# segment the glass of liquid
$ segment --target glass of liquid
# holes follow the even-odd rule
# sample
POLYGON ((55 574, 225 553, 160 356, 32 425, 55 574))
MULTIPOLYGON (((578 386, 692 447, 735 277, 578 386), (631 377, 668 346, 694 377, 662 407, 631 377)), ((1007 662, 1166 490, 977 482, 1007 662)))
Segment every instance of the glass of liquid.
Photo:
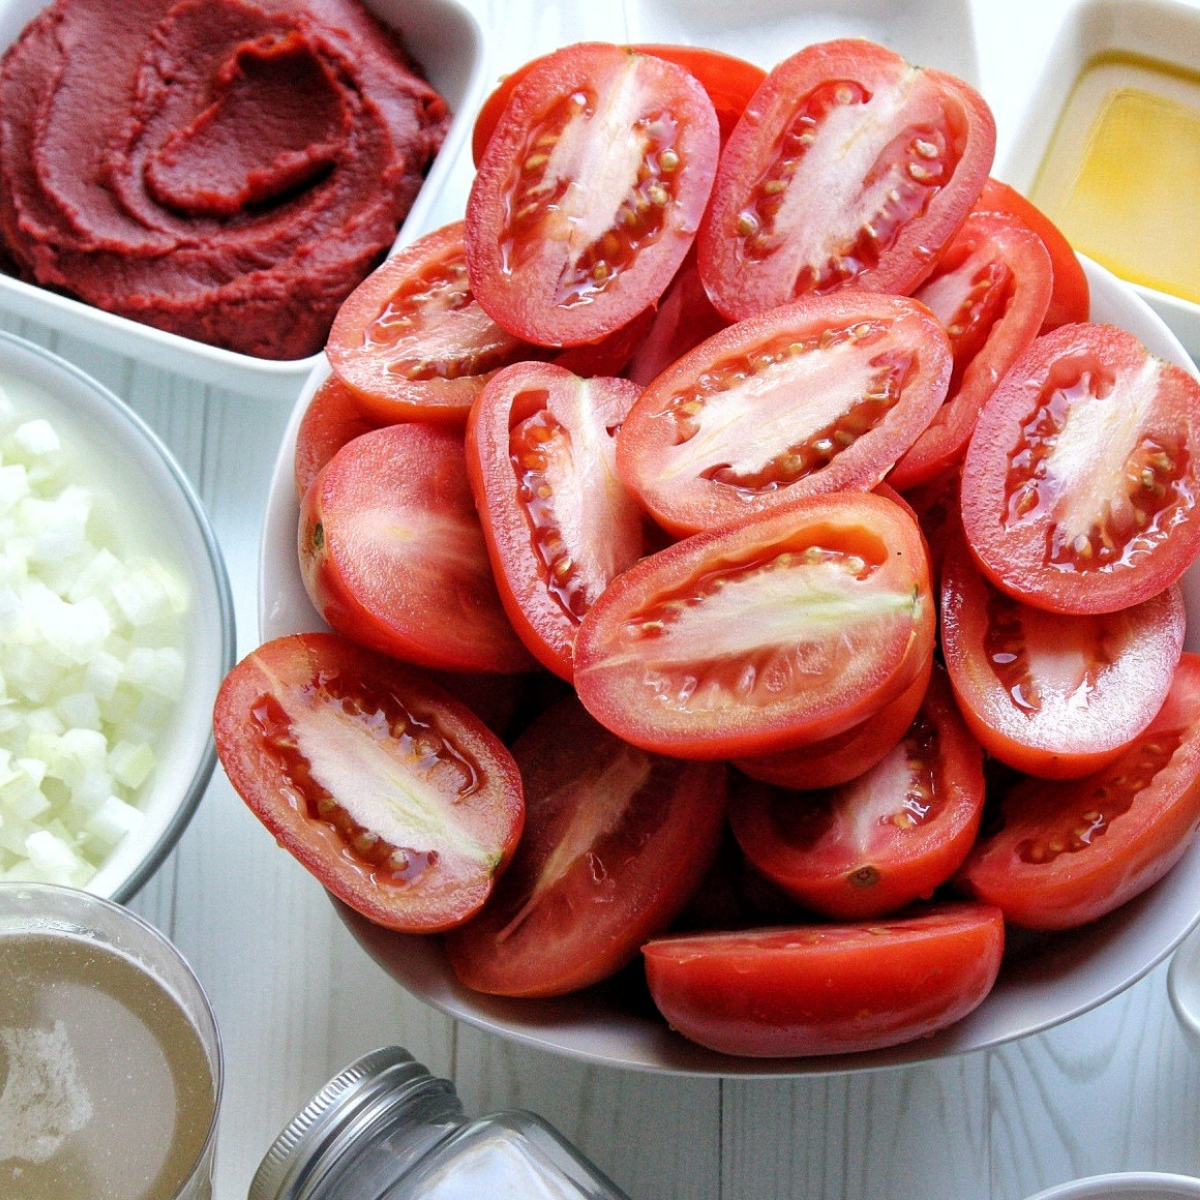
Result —
POLYGON ((0 883, 0 1197, 16 1200, 211 1200, 216 1120, 222 1082, 222 1059, 218 1030, 206 995, 183 958, 167 939, 125 908, 75 889, 32 883, 0 883))

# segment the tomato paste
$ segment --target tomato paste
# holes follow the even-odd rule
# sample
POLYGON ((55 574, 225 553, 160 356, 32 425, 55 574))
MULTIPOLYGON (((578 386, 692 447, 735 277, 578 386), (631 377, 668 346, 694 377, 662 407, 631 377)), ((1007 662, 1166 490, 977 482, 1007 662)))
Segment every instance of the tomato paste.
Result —
POLYGON ((138 321, 227 349, 276 360, 302 357, 320 350, 339 304, 388 249, 446 132, 449 111, 392 33, 351 0, 58 0, 31 22, 0 63, 0 247, 21 277, 138 321))

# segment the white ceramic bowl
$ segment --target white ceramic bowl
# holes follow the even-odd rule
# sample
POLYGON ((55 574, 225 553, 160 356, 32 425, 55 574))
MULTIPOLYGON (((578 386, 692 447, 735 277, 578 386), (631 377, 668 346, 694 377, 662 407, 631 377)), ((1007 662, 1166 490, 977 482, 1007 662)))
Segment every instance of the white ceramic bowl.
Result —
MULTIPOLYGON (((452 1016, 502 1036, 587 1061, 630 1068, 701 1075, 748 1076, 815 1074, 868 1069, 938 1058, 993 1046, 1048 1028, 1088 1010, 1123 991, 1171 953, 1200 918, 1200 840, 1196 841, 1169 875, 1155 887, 1100 922, 1065 935, 1016 937, 995 989, 971 1016, 935 1037, 878 1052, 834 1058, 771 1060, 735 1059, 710 1052, 677 1037, 655 1013, 604 986, 561 999, 532 1002, 480 995, 461 986, 448 965, 438 940, 392 935, 340 907, 341 915, 367 951, 409 991, 452 1016)), ((285 433, 270 490, 260 562, 260 633, 264 640, 292 632, 324 627, 307 598, 297 567, 295 545, 298 512, 292 470, 296 430, 305 405, 325 373, 322 369, 308 382, 285 433)), ((1153 352, 1198 373, 1177 340, 1130 288, 1102 269, 1086 263, 1093 294, 1093 319, 1117 324, 1136 334, 1153 352)), ((1200 566, 1196 566, 1184 582, 1190 625, 1188 647, 1200 650, 1200 566)))
POLYGON ((235 635, 232 599, 223 560, 203 507, 179 465, 154 432, 116 396, 79 369, 42 348, 0 332, 0 381, 20 410, 46 417, 59 433, 68 452, 87 461, 87 482, 116 496, 121 511, 138 514, 137 544, 167 563, 184 581, 190 597, 182 643, 186 661, 183 691, 156 746, 157 766, 137 799, 145 820, 118 843, 85 889, 99 896, 123 902, 133 896, 160 864, 187 825, 210 779, 216 759, 211 732, 211 710, 219 684, 235 661, 235 635))
POLYGON ((1196 1052, 1200 1054, 1200 929, 1189 936, 1174 954, 1168 973, 1167 984, 1169 998, 1180 1026, 1196 1052))
POLYGON ((1126 1172, 1097 1175, 1057 1185, 1027 1198, 1027 1200, 1154 1200, 1192 1200, 1200 1195, 1200 1180, 1189 1176, 1152 1172, 1126 1172))
MULTIPOLYGON (((263 399, 293 399, 321 356, 285 361, 267 360, 214 347, 188 338, 158 330, 0 273, 0 309, 124 353, 169 371, 186 374, 207 383, 246 392, 263 399)), ((483 35, 472 13, 458 0, 364 0, 367 7, 387 24, 403 32, 407 47, 456 115, 445 141, 399 233, 398 246, 443 223, 434 210, 466 141, 485 84, 483 35)), ((46 5, 46 0, 0 0, 0 51, 15 41, 26 24, 46 5)))

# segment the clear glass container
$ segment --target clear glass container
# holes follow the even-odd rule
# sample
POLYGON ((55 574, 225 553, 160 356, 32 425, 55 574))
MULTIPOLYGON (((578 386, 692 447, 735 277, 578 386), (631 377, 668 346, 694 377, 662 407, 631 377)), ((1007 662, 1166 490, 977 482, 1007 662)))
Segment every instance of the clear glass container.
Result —
POLYGON ((247 1200, 479 1200, 629 1200, 622 1192, 543 1118, 523 1110, 509 1110, 469 1121, 451 1082, 434 1076, 402 1048, 391 1046, 368 1053, 333 1078, 285 1128, 265 1156, 252 1182, 247 1200))

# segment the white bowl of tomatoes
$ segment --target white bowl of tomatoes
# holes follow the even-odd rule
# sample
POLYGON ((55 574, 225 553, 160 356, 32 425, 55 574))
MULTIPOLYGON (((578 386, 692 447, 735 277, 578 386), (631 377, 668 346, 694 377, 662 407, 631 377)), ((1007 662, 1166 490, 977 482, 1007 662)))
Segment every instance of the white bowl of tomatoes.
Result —
POLYGON ((844 41, 806 49, 734 97, 711 85, 722 58, 575 46, 518 71, 476 129, 477 178, 463 221, 416 243, 349 300, 289 426, 273 480, 262 545, 261 648, 231 674, 217 709, 217 740, 232 781, 274 835, 326 883, 355 935, 402 985, 447 1013, 503 1035, 594 1062, 697 1074, 770 1074, 862 1069, 981 1049, 1052 1026, 1117 994, 1169 954, 1200 917, 1195 677, 1184 626, 1196 605, 1189 440, 1200 388, 1179 343, 1125 285, 1072 255, 1018 198, 987 179, 992 121, 983 100, 956 79, 914 70, 878 46, 844 41), (888 183, 864 202, 880 169, 830 203, 829 161, 885 107, 872 137, 888 183), (827 236, 782 237, 808 203, 825 215, 827 236), (594 161, 607 163, 584 208, 563 222, 594 161), (880 210, 847 233, 838 222, 861 202, 880 210), (992 712, 998 690, 1020 709, 1024 726, 992 712), (609 238, 597 210, 623 223, 609 238))

